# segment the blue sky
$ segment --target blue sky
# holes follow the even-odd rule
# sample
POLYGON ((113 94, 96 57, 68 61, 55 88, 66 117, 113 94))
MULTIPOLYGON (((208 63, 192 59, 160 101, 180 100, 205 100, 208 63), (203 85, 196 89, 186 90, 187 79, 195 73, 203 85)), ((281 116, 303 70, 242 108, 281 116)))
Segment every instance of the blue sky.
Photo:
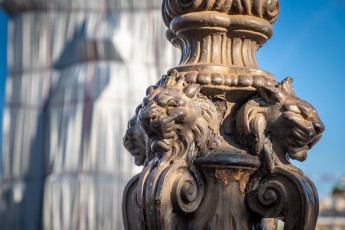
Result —
MULTIPOLYGON (((321 196, 325 195, 335 183, 334 179, 345 174, 345 152, 341 144, 345 144, 345 108, 345 77, 342 68, 345 64, 345 0, 280 0, 281 13, 274 27, 274 37, 258 51, 258 59, 262 68, 274 74, 279 82, 289 75, 295 79, 293 84, 297 95, 311 103, 318 111, 326 126, 326 130, 321 141, 310 151, 308 159, 302 163, 293 162, 313 179, 317 186, 321 196), (328 175, 333 179, 327 182, 324 177, 328 175)), ((0 102, 3 102, 4 83, 6 72, 6 16, 0 11, 0 102)))

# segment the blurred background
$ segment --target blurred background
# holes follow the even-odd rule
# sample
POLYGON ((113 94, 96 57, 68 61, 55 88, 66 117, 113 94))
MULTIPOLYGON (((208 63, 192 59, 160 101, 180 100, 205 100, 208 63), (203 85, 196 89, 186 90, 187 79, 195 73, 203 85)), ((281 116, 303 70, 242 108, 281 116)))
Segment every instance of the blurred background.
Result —
MULTIPOLYGON (((170 68, 177 65, 180 53, 165 39, 165 30, 160 13, 161 0, 101 0, 97 1, 75 0, 0 0, 0 114, 2 123, 0 162, 0 229, 122 229, 121 202, 123 189, 126 183, 140 168, 134 166, 132 159, 122 146, 122 140, 129 118, 134 114, 135 108, 142 100, 147 86, 153 84, 170 68)), ((345 0, 280 0, 281 13, 274 27, 274 37, 258 51, 258 60, 262 68, 274 74, 279 82, 289 75, 293 77, 296 94, 314 105, 326 125, 326 130, 321 141, 310 151, 308 159, 304 163, 292 162, 305 172, 314 182, 319 191, 320 203, 319 229, 345 229, 345 157, 343 151, 345 124, 345 78, 341 69, 345 64, 345 0)))

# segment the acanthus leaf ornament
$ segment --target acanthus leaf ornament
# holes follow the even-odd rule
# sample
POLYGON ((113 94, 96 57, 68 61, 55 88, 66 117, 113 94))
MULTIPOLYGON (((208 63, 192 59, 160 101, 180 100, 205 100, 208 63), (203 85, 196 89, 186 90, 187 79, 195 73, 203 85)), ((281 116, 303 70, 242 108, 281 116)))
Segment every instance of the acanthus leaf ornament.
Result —
POLYGON ((315 227, 318 210, 318 199, 315 187, 302 171, 291 164, 290 159, 304 161, 307 157, 307 151, 319 141, 324 130, 324 126, 314 107, 294 94, 291 77, 278 83, 272 74, 259 68, 256 58, 256 52, 272 35, 272 25, 277 18, 279 10, 279 0, 232 0, 228 1, 216 0, 163 0, 162 11, 164 21, 168 27, 167 36, 171 43, 182 50, 180 64, 173 68, 154 85, 147 89, 146 95, 129 124, 124 140, 124 145, 134 157, 136 165, 143 165, 143 171, 128 183, 123 199, 123 215, 126 229, 262 229, 269 224, 263 218, 277 218, 285 221, 285 229, 311 229, 315 227))

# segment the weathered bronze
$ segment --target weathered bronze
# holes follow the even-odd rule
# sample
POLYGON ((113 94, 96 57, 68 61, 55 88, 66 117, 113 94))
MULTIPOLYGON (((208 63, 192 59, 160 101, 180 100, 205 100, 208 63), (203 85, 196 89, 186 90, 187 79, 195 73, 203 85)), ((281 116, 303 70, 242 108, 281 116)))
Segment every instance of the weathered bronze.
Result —
POLYGON ((272 36, 272 26, 278 15, 280 3, 276 0, 163 0, 162 10, 164 21, 168 28, 167 36, 173 45, 181 49, 182 53, 180 64, 172 69, 155 85, 148 88, 146 96, 129 123, 129 127, 124 138, 124 145, 133 156, 137 165, 144 165, 143 171, 129 182, 124 192, 123 203, 123 216, 126 229, 266 229, 275 225, 276 221, 264 218, 282 219, 285 223, 285 229, 314 229, 318 213, 318 199, 316 190, 312 182, 297 168, 290 163, 290 158, 302 161, 306 159, 308 150, 320 139, 324 126, 315 110, 310 104, 295 96, 291 77, 278 84, 271 73, 259 69, 256 59, 256 51, 272 36))

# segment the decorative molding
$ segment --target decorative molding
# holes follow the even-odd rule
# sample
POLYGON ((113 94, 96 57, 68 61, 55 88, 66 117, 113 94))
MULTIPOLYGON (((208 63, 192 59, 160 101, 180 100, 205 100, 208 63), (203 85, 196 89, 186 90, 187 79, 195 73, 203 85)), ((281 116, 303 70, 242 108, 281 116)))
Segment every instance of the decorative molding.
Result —
MULTIPOLYGON (((261 86, 273 86, 278 83, 274 80, 262 75, 254 75, 250 73, 252 71, 246 68, 244 72, 243 69, 239 69, 239 73, 243 71, 243 74, 233 73, 226 73, 222 73, 219 67, 220 72, 204 72, 200 71, 200 72, 195 71, 183 72, 179 73, 179 75, 184 76, 186 81, 190 84, 199 84, 205 87, 207 86, 215 88, 220 86, 224 91, 230 90, 234 87, 248 87, 257 88, 261 86)), ((174 69, 179 69, 184 70, 178 67, 174 69)))
POLYGON ((197 12, 203 12, 214 11, 230 15, 252 16, 260 18, 265 20, 273 24, 277 18, 280 9, 278 0, 260 0, 256 1, 250 0, 164 0, 162 8, 163 12, 163 19, 168 28, 169 27, 173 19, 178 16, 183 15, 190 13, 197 12))

